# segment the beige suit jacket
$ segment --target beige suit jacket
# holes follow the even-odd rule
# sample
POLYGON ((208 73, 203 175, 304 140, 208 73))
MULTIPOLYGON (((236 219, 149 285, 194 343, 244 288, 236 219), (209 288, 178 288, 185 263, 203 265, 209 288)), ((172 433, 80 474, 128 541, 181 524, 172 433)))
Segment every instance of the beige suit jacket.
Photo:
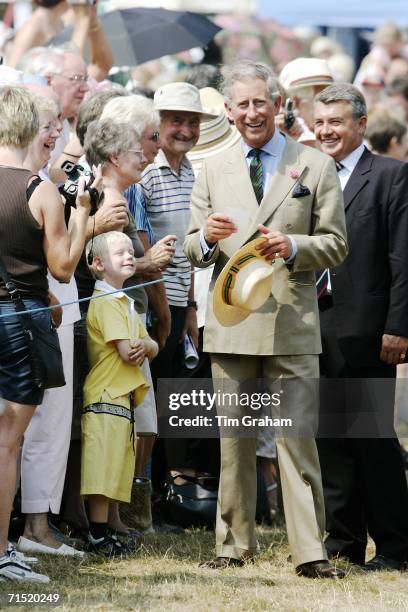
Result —
MULTIPOLYGON (((213 353, 228 353, 254 355, 285 355, 316 354, 321 352, 321 345, 314 272, 318 269, 335 266, 343 260, 347 253, 345 219, 342 192, 333 160, 315 149, 301 145, 287 136, 284 151, 277 170, 259 206, 255 197, 241 141, 228 151, 207 159, 204 163, 192 193, 190 226, 184 245, 185 254, 196 267, 206 267, 215 263, 207 306, 204 342, 204 350, 213 353), (288 266, 279 258, 274 265, 272 293, 263 307, 236 326, 227 328, 220 325, 213 314, 213 288, 216 277, 229 258, 245 243, 260 235, 257 229, 258 224, 263 224, 276 231, 291 235, 297 243, 297 254, 292 264, 288 266), (241 220, 238 232, 219 242, 210 260, 204 261, 198 233, 211 213, 240 209, 241 220), (310 189, 310 195, 293 199, 292 193, 297 182, 310 189)), ((195 283, 201 282, 197 272, 195 283)))

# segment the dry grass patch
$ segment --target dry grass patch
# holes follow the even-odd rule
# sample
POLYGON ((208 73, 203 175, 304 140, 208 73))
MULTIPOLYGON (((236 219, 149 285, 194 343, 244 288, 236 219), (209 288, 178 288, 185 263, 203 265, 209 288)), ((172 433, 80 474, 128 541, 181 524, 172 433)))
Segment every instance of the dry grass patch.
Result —
MULTIPOLYGON (((233 568, 222 571, 200 570, 197 561, 210 558, 213 553, 213 533, 193 530, 177 536, 164 535, 151 537, 134 556, 126 560, 108 562, 91 557, 80 560, 64 558, 43 557, 37 570, 49 573, 52 582, 44 587, 26 586, 0 582, 0 592, 3 596, 2 610, 5 606, 4 594, 12 592, 49 593, 60 592, 63 600, 62 609, 77 610, 137 610, 161 612, 244 611, 315 612, 331 610, 342 611, 367 612, 408 610, 408 573, 367 574, 350 567, 348 577, 342 581, 309 580, 297 577, 287 558, 289 553, 285 536, 281 529, 259 528, 260 554, 255 564, 249 564, 242 568, 233 568)), ((29 606, 34 610, 40 607, 29 606)))

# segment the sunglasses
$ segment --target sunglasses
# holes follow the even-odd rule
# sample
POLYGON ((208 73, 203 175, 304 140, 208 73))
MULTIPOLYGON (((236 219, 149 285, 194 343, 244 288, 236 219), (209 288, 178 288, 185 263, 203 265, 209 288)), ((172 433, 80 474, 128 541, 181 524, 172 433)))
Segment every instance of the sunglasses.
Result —
POLYGON ((158 142, 160 135, 158 131, 156 131, 149 137, 149 141, 150 140, 154 142, 158 142))

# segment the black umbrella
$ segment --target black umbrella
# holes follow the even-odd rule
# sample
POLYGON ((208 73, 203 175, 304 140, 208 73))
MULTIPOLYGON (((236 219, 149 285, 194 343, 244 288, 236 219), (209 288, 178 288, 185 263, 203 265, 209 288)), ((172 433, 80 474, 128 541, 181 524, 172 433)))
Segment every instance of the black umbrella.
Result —
MULTIPOLYGON (((175 11, 158 8, 145 8, 141 7, 114 11, 102 15, 100 20, 112 46, 115 65, 135 65, 170 54, 175 53, 195 47, 203 47, 222 29, 204 16, 196 13, 181 11, 175 11)), ((59 44, 70 39, 70 33, 73 29, 67 29, 53 39, 50 44, 59 44)))

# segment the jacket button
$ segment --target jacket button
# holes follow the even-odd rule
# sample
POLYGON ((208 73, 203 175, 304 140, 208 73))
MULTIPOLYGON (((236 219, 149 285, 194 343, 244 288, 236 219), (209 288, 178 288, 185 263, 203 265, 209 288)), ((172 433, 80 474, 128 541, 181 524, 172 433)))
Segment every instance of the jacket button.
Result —
POLYGON ((336 277, 336 272, 331 272, 331 276, 334 277, 336 277))

